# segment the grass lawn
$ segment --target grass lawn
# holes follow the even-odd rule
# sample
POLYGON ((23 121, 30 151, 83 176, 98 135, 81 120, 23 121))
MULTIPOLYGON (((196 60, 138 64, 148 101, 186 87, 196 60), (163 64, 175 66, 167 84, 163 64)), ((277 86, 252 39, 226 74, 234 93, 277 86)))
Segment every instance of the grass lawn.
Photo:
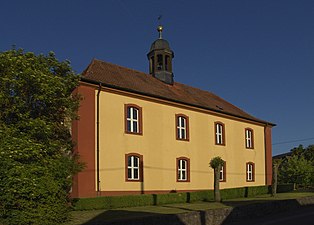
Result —
POLYGON ((255 203, 269 201, 279 200, 294 199, 309 196, 314 196, 314 192, 292 192, 288 193, 279 193, 276 197, 272 197, 268 194, 259 196, 252 198, 247 198, 229 199, 221 203, 209 202, 181 203, 183 204, 172 204, 157 206, 134 207, 126 208, 122 208, 107 210, 74 211, 71 212, 71 220, 63 225, 76 225, 89 224, 86 222, 91 221, 95 222, 100 221, 113 221, 118 220, 121 218, 128 219, 140 217, 143 217, 160 214, 172 214, 185 213, 187 212, 204 210, 221 208, 230 207, 255 203))

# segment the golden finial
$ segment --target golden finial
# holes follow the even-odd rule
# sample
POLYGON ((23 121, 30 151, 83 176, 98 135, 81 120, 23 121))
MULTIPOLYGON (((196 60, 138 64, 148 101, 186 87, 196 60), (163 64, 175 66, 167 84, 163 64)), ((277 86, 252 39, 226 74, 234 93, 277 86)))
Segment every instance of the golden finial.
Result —
POLYGON ((159 33, 159 39, 162 39, 162 32, 163 28, 160 24, 157 29, 157 30, 159 33))

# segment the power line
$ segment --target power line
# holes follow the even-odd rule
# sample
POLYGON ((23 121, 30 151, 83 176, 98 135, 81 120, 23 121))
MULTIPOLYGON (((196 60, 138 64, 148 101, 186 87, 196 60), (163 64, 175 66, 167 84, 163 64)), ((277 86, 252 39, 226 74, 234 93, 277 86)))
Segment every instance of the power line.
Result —
POLYGON ((300 142, 303 141, 314 140, 314 137, 310 138, 302 139, 297 140, 289 141, 274 143, 273 145, 278 145, 290 143, 300 142))

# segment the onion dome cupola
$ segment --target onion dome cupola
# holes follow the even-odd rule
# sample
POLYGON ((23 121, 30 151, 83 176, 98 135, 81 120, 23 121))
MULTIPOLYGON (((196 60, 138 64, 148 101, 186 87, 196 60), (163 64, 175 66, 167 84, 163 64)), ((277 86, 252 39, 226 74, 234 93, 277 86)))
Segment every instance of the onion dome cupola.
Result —
POLYGON ((162 34, 163 28, 160 24, 157 29, 159 33, 159 38, 155 41, 152 44, 149 52, 147 55, 149 62, 149 73, 154 77, 168 84, 173 84, 174 80, 173 81, 172 62, 172 58, 174 57, 174 53, 173 52, 170 48, 168 41, 162 38, 162 34))

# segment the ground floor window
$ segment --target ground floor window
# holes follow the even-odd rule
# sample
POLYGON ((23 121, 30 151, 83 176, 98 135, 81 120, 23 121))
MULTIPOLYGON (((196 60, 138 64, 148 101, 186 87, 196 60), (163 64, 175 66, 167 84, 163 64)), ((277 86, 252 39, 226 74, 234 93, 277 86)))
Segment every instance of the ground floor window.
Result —
POLYGON ((255 179, 255 164, 251 162, 247 162, 249 163, 246 163, 246 181, 251 182, 253 182, 255 179))
POLYGON ((180 182, 189 182, 190 180, 190 160, 188 158, 184 157, 179 157, 181 158, 177 158, 177 181, 180 182))
POLYGON ((135 153, 125 154, 125 161, 126 177, 126 181, 142 181, 143 179, 143 156, 139 154, 135 153))
POLYGON ((224 163, 222 167, 221 167, 219 180, 221 181, 219 182, 226 182, 226 163, 224 160, 224 163))

